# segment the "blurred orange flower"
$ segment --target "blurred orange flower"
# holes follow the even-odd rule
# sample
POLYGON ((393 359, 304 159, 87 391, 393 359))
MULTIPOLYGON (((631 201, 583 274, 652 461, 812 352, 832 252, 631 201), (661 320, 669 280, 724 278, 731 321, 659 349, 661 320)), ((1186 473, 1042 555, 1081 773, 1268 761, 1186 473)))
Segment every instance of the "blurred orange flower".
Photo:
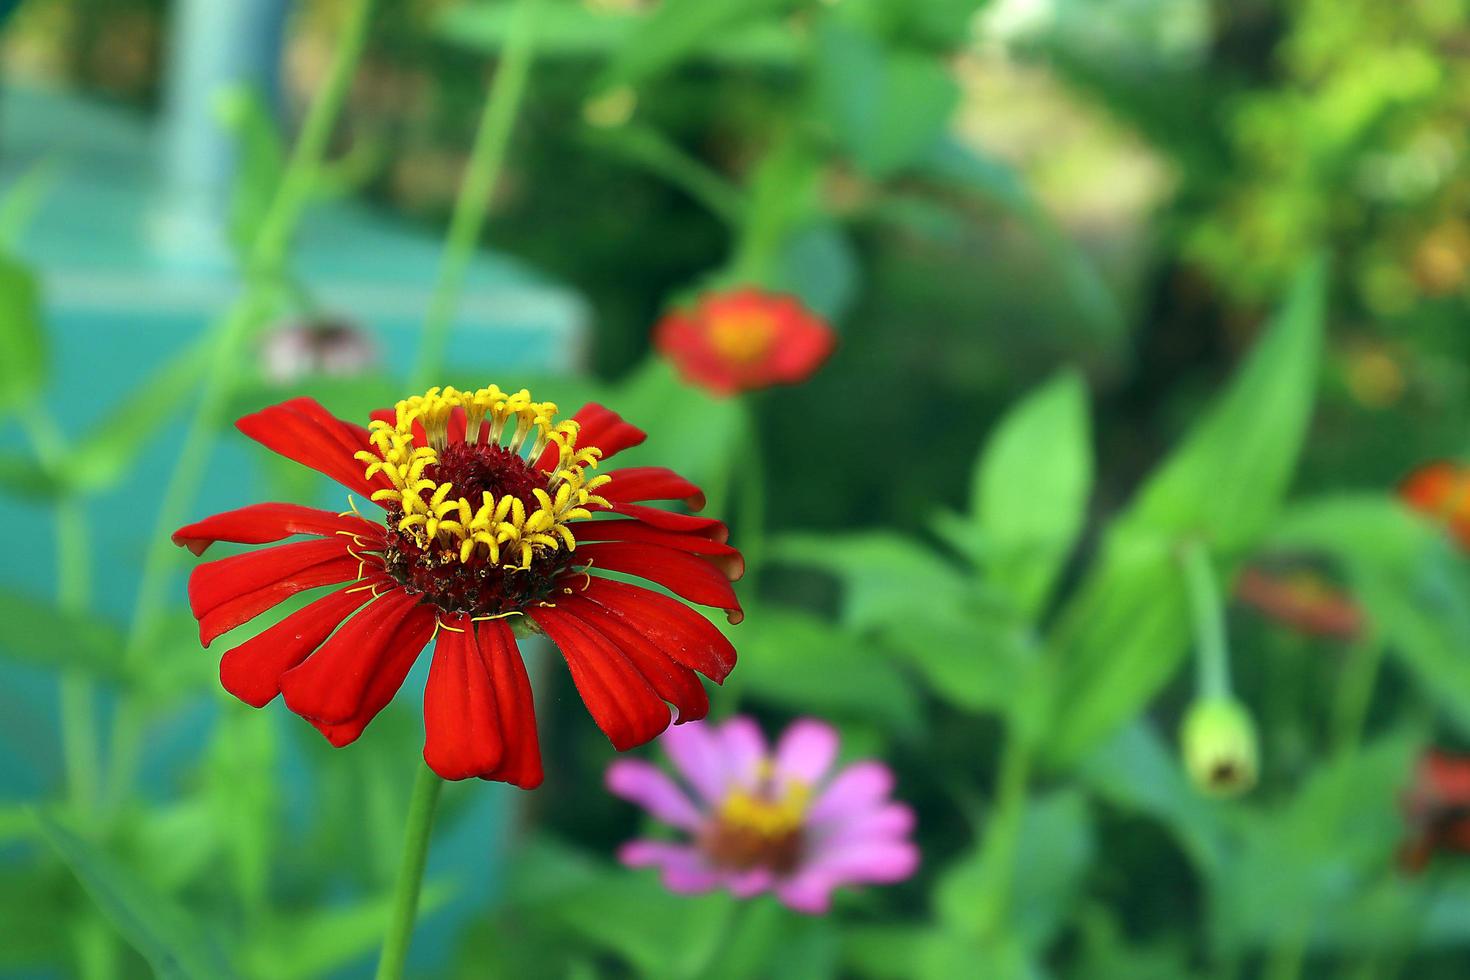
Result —
POLYGON ((1409 506, 1438 520, 1445 525, 1462 548, 1470 551, 1470 468, 1451 461, 1435 461, 1415 469, 1399 484, 1398 494, 1409 506))
POLYGON ((653 339, 657 349, 675 365, 684 379, 719 394, 731 394, 804 381, 812 375, 831 354, 837 338, 829 325, 792 296, 746 288, 703 295, 691 309, 671 311, 656 326, 653 339))
POLYGON ((1280 572, 1250 566, 1241 574, 1234 593, 1240 601, 1273 620, 1307 635, 1347 640, 1356 636, 1362 625, 1362 613, 1348 593, 1334 586, 1320 575, 1308 569, 1296 569, 1280 572))
POLYGON ((1423 869, 1436 851, 1470 853, 1470 756, 1453 755, 1437 749, 1430 749, 1421 756, 1416 770, 1414 782, 1402 796, 1402 807, 1411 836, 1400 849, 1400 860, 1407 870, 1417 872, 1423 869))

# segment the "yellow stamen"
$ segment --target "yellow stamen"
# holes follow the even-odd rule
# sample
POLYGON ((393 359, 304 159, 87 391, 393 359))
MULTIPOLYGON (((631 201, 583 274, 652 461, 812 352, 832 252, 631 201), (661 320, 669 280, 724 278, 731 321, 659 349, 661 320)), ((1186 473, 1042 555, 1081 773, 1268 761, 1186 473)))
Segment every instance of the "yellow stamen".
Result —
POLYGON ((494 385, 471 392, 438 387, 396 403, 393 422, 373 420, 368 434, 373 450, 356 453, 369 480, 382 473, 393 486, 375 491, 371 499, 396 503, 403 511, 396 528, 426 549, 437 542, 444 546, 444 559, 466 563, 478 558, 526 570, 538 555, 575 548, 575 537, 568 524, 591 517, 591 508, 608 506, 607 500, 596 493, 611 477, 587 475, 602 455, 596 447, 577 448, 579 424, 572 420, 556 422, 556 404, 533 401, 526 389, 509 395, 494 385), (514 454, 528 448, 531 465, 548 448, 555 447, 556 461, 550 471, 546 489, 536 488, 531 506, 518 497, 483 492, 478 503, 465 498, 448 482, 437 482, 424 476, 428 467, 435 466, 448 444, 448 425, 457 408, 465 413, 467 442, 477 444, 482 436, 492 445, 505 445, 514 454), (417 445, 416 422, 429 444, 417 445))

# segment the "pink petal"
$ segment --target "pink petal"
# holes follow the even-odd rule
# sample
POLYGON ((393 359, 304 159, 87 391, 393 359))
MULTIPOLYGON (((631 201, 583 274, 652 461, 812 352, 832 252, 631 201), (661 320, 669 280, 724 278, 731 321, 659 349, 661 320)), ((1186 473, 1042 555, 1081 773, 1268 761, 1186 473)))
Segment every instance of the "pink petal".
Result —
POLYGON ((661 736, 659 742, 679 773, 706 803, 717 804, 723 799, 729 781, 727 763, 715 727, 706 722, 692 722, 671 728, 661 736))
POLYGON ((889 803, 876 809, 865 811, 854 818, 840 823, 832 823, 823 828, 826 832, 818 842, 819 849, 833 848, 853 842, 906 838, 913 830, 916 816, 910 807, 901 803, 889 803))
POLYGON ((741 899, 748 899, 771 889, 775 883, 775 875, 769 870, 762 868, 758 868, 748 871, 735 873, 730 876, 726 882, 732 894, 741 899))
POLYGON ((837 885, 824 875, 805 873, 776 883, 775 894, 780 901, 792 910, 813 915, 825 914, 830 908, 832 891, 837 885))
POLYGON ((800 878, 810 874, 819 874, 836 883, 890 883, 902 880, 912 875, 918 866, 920 857, 917 846, 906 840, 878 840, 853 841, 839 846, 819 849, 796 877, 800 878))
POLYGON ((854 764, 841 771, 820 795, 808 813, 809 824, 844 821, 881 804, 892 790, 894 780, 891 770, 880 762, 866 761, 854 764))
POLYGON ((778 777, 812 786, 824 777, 836 758, 839 741, 836 730, 829 724, 815 719, 803 718, 792 723, 781 736, 776 751, 774 767, 778 777))
POLYGON ((700 893, 714 889, 726 881, 726 874, 709 867, 700 853, 694 846, 677 844, 663 841, 635 840, 624 845, 619 851, 619 861, 630 867, 657 867, 661 869, 661 878, 665 886, 672 891, 682 894, 700 893))
POLYGON ((635 759, 618 759, 607 769, 606 778, 608 789, 617 795, 641 806, 657 819, 674 827, 687 830, 695 830, 702 822, 701 814, 680 788, 662 771, 651 763, 635 759))
POLYGON ((762 732, 753 719, 745 716, 737 716, 726 721, 719 729, 719 736, 725 758, 728 785, 733 784, 752 788, 759 779, 763 767, 768 760, 768 749, 762 732))

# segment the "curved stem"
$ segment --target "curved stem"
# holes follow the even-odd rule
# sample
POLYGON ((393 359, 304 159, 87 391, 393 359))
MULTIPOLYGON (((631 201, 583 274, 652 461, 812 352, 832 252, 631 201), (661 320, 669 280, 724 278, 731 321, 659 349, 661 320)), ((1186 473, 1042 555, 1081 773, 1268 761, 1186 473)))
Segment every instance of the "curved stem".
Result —
POLYGON ((495 72, 482 111, 473 147, 451 216, 444 252, 426 316, 416 365, 411 380, 411 391, 428 388, 441 371, 448 342, 448 334, 469 263, 484 226, 491 198, 501 170, 512 127, 520 107, 534 53, 534 13, 538 0, 518 0, 509 29, 503 57, 495 72))
POLYGON ((1179 558, 1183 568, 1192 611, 1195 632, 1198 676, 1198 696, 1208 698, 1227 698, 1231 692, 1228 649, 1222 604, 1215 572, 1203 546, 1195 540, 1181 546, 1179 558))
MULTIPOLYGON (((274 291, 294 232, 320 172, 333 128, 338 120, 365 43, 374 0, 353 0, 324 84, 310 108, 281 179, 245 259, 246 282, 243 291, 228 310, 207 330, 206 343, 214 350, 197 409, 181 442, 179 458, 165 486, 141 572, 124 658, 129 667, 146 654, 166 607, 168 576, 175 550, 168 536, 182 521, 186 508, 196 496, 227 407, 243 346, 268 317, 274 291)), ((109 776, 109 800, 120 800, 133 777, 141 747, 142 711, 130 698, 120 706, 113 728, 113 762, 109 776)))
POLYGON ((987 831, 981 859, 986 881, 977 903, 977 920, 981 939, 995 939, 1005 928, 1031 768, 1031 747, 1017 730, 1014 721, 1003 748, 997 780, 996 799, 987 831))
POLYGON ((416 922, 419 899, 435 813, 444 781, 426 766, 421 766, 415 782, 406 826, 404 849, 394 893, 394 901, 376 975, 379 980, 394 980, 403 976, 403 970, 416 922))

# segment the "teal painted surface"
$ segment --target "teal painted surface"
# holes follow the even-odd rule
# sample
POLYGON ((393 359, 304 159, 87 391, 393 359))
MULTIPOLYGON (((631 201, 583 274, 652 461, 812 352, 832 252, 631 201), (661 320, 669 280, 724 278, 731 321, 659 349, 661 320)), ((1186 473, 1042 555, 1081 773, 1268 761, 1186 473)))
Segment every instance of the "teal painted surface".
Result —
MULTIPOLYGON (((240 285, 225 252, 199 241, 197 228, 171 222, 169 190, 159 182, 157 131, 148 120, 53 93, 13 90, 0 94, 0 194, 39 165, 53 176, 15 251, 43 280, 54 368, 47 403, 61 427, 73 436, 85 430, 159 365, 190 344, 228 303, 240 285)), ((372 335, 388 372, 405 375, 441 250, 439 241, 351 202, 315 206, 303 225, 292 266, 323 312, 347 317, 372 335)), ((568 370, 579 363, 586 311, 577 297, 514 261, 484 255, 473 264, 451 343, 454 384, 513 383, 514 374, 568 370)), ((96 607, 120 619, 127 617, 157 508, 157 494, 176 460, 175 444, 187 421, 184 416, 158 434, 123 484, 94 500, 89 509, 96 541, 96 607)), ((510 791, 480 784, 436 840, 429 871, 455 877, 458 898, 425 924, 413 960, 420 966, 438 963, 456 927, 489 897, 498 877, 492 857, 508 823, 510 791)), ((42 673, 3 666, 0 676, 0 787, 0 799, 31 797, 55 788, 60 778, 54 680, 42 673)), ((163 798, 197 766, 199 746, 222 710, 240 710, 211 690, 201 690, 195 701, 156 720, 148 745, 143 791, 163 798)), ((0 526, 7 528, 0 586, 50 596, 55 580, 53 525, 47 508, 0 496, 0 526)), ((268 498, 271 471, 261 465, 267 452, 231 432, 218 443, 200 499, 190 510, 199 516, 268 498)), ((302 819, 313 800, 312 772, 297 748, 306 725, 273 704, 274 725, 280 733, 290 821, 302 819)), ((417 709, 428 658, 424 658, 399 699, 399 705, 417 709)), ((320 505, 341 507, 343 492, 323 479, 317 482, 320 505)), ((187 563, 182 555, 171 588, 182 610, 187 563)), ((0 450, 24 449, 17 431, 0 431, 0 450)), ((223 640, 199 656, 213 661, 228 644, 223 640)))

